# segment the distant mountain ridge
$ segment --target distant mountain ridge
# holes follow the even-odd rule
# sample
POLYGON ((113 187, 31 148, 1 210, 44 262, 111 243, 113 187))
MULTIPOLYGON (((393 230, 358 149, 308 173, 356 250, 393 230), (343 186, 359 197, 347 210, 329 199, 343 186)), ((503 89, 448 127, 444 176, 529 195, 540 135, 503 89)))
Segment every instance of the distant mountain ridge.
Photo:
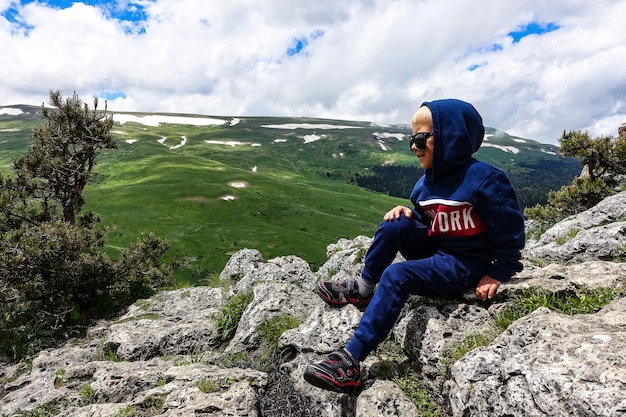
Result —
MULTIPOLYGON (((403 137, 410 132, 410 125, 384 125, 374 123, 323 119, 270 117, 224 117, 187 114, 124 112, 110 112, 121 128, 113 130, 117 140, 134 143, 137 139, 123 139, 129 134, 124 127, 135 123, 156 130, 164 124, 197 127, 219 127, 226 129, 244 123, 251 137, 265 138, 270 131, 279 132, 279 137, 298 136, 307 144, 327 138, 345 140, 350 147, 355 139, 374 147, 381 154, 376 156, 373 148, 369 150, 371 158, 364 157, 360 163, 356 161, 357 170, 349 169, 326 172, 327 177, 343 177, 358 185, 394 196, 407 198, 415 181, 422 174, 417 161, 407 151, 403 137), (252 129, 265 130, 264 134, 254 135, 252 129), (405 180, 398 181, 400 174, 405 180), (386 170, 392 173, 389 179, 386 170)), ((507 172, 515 186, 522 206, 527 207, 545 203, 548 191, 555 190, 568 183, 581 171, 582 167, 577 160, 560 156, 558 147, 528 139, 512 136, 496 128, 486 127, 485 139, 476 157, 499 167, 507 172)), ((24 105, 0 107, 0 120, 36 120, 40 107, 24 105)), ((209 145, 244 146, 262 146, 264 143, 236 140, 206 140, 209 145)), ((185 135, 181 134, 179 140, 162 136, 159 142, 168 148, 182 147, 185 135)), ((274 145, 285 143, 287 139, 276 138, 270 142, 274 145)), ((345 158, 345 152, 333 153, 334 158, 345 158)))
MULTIPOLYGON (((266 258, 290 254, 302 257, 315 266, 325 259, 325 246, 342 238, 373 234, 384 212, 396 204, 411 204, 405 199, 422 172, 404 137, 410 133, 410 125, 384 125, 368 122, 292 117, 226 117, 189 114, 122 112, 109 111, 116 122, 112 132, 119 149, 105 152, 98 162, 93 180, 86 189, 87 209, 100 213, 109 229, 109 251, 114 252, 143 234, 152 232, 171 241, 172 256, 184 259, 185 279, 196 280, 222 268, 230 255, 241 248, 252 247, 261 251, 266 258)), ((485 141, 475 157, 506 170, 516 188, 520 202, 525 207, 545 202, 548 192, 569 183, 582 170, 578 161, 561 157, 557 147, 513 136, 494 128, 486 128, 485 141)), ((12 105, 0 107, 0 173, 11 175, 11 162, 22 155, 29 145, 32 130, 43 121, 36 106, 12 105)))

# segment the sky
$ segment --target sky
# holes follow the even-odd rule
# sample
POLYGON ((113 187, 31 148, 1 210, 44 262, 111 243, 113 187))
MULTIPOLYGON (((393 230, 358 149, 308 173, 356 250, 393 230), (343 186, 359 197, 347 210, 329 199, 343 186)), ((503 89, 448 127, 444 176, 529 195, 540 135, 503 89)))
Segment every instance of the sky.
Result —
POLYGON ((187 113, 226 117, 265 116, 310 117, 366 121, 384 124, 410 123, 411 116, 423 102, 446 98, 458 98, 472 103, 481 114, 485 125, 525 138, 556 145, 564 130, 587 130, 592 136, 617 135, 617 128, 626 121, 626 0, 318 0, 310 2, 290 0, 140 0, 134 1, 0 0, 0 106, 47 103, 49 89, 61 90, 66 97, 75 92, 91 106, 93 96, 106 101, 110 111, 187 113))

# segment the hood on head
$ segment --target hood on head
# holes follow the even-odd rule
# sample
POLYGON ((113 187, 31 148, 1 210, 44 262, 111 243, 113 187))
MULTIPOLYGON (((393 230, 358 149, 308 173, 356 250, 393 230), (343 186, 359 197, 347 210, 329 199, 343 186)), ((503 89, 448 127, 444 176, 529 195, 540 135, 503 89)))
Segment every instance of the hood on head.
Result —
POLYGON ((433 179, 438 179, 446 176, 471 160, 473 155, 481 146, 485 132, 481 116, 471 104, 457 99, 446 99, 422 103, 428 107, 432 113, 434 138, 433 159, 433 167, 425 173, 433 179))

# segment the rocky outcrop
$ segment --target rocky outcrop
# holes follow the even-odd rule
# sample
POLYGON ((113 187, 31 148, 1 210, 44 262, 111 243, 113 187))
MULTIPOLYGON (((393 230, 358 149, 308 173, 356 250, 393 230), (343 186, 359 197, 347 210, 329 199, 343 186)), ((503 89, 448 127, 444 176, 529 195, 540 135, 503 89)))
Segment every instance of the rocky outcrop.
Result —
POLYGON ((418 416, 418 408, 390 377, 398 367, 409 364, 419 383, 445 416, 626 416, 626 298, 618 299, 593 314, 565 315, 541 308, 518 320, 485 346, 474 349, 452 363, 450 352, 467 337, 492 331, 494 315, 509 303, 510 298, 536 287, 551 293, 570 293, 579 288, 626 288, 626 264, 615 262, 619 253, 608 248, 625 244, 620 233, 605 232, 622 227, 625 194, 621 193, 585 213, 557 224, 537 242, 528 242, 524 271, 502 286, 494 302, 477 301, 471 292, 456 299, 410 298, 389 339, 364 362, 365 389, 358 398, 327 392, 308 385, 302 377, 304 366, 346 343, 362 315, 352 305, 342 309, 329 309, 311 291, 317 280, 355 278, 360 273, 364 254, 372 239, 363 236, 329 245, 327 262, 314 273, 305 261, 291 255, 265 261, 257 250, 245 249, 234 254, 219 277, 227 284, 224 288, 198 287, 161 292, 149 299, 137 301, 122 317, 92 326, 85 337, 40 353, 31 363, 0 364, 0 415, 36 415, 37 409, 64 416, 245 416, 254 417, 299 416, 333 417, 418 416), (234 337, 226 343, 221 340, 217 323, 221 310, 232 296, 252 290, 253 298, 240 319, 234 337), (267 354, 263 334, 264 323, 289 314, 301 324, 281 334, 271 367, 259 366, 267 354), (566 260, 556 237, 578 227, 570 248, 584 248, 566 260))
POLYGON ((547 263, 553 262, 566 264, 597 260, 613 261, 626 254, 626 192, 622 192, 605 199, 594 207, 584 212, 561 221, 541 235, 539 241, 528 241, 525 253, 526 258, 537 260, 547 263))
POLYGON ((462 358, 451 367, 451 375, 446 387, 454 415, 501 416, 626 416, 626 297, 613 302, 595 314, 567 316, 541 308, 514 323, 489 346, 479 348, 462 358))

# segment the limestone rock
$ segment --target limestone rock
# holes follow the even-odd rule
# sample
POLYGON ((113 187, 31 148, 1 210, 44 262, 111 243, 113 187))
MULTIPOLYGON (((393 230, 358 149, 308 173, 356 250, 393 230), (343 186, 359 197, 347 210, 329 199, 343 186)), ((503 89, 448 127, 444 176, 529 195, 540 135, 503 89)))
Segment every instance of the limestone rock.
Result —
POLYGON ((608 197, 595 206, 577 215, 563 220, 553 226, 542 235, 538 241, 529 241, 524 252, 526 259, 539 259, 547 262, 570 263, 597 260, 615 261, 626 243, 626 192, 622 192, 615 195, 608 197))
POLYGON ((312 290, 314 281, 314 276, 310 269, 309 265, 303 260, 295 256, 285 256, 272 259, 265 263, 253 262, 253 266, 245 268, 246 272, 240 278, 231 288, 231 293, 245 292, 251 290, 257 283, 287 283, 295 285, 305 289, 312 290))
POLYGON ((236 332, 227 349, 230 352, 244 352, 248 350, 254 350, 261 342, 259 335, 259 328, 265 320, 285 315, 298 319, 305 320, 314 304, 310 289, 306 291, 298 286, 291 284, 274 284, 259 283, 254 288, 254 297, 241 318, 236 332))
POLYGON ((184 354, 204 351, 216 345, 214 320, 222 303, 222 290, 217 288, 200 287, 191 289, 161 292, 148 300, 141 300, 130 307, 126 314, 108 325, 103 338, 104 350, 124 360, 143 360, 161 356, 184 354))
POLYGON ((331 244, 327 246, 327 253, 328 259, 320 268, 317 273, 319 280, 325 280, 342 281, 358 279, 362 271, 364 255, 371 244, 372 239, 364 236, 359 236, 353 240, 341 239, 335 244, 331 244))
POLYGON ((220 279, 224 281, 229 281, 236 282, 245 276, 245 274, 257 268, 263 261, 263 256, 258 250, 250 249, 241 249, 234 254, 229 260, 220 274, 220 279))
POLYGON ((355 415, 361 417, 413 417, 419 415, 417 407, 410 401, 406 397, 396 384, 390 381, 382 380, 377 380, 372 387, 359 396, 357 402, 355 415))
POLYGON ((539 416, 626 416, 626 325, 626 297, 613 302, 596 314, 569 316, 552 312, 545 308, 538 309, 534 313, 515 322, 489 346, 473 350, 453 365, 447 386, 454 416, 507 416, 514 415, 539 416))
POLYGON ((416 306, 411 306, 405 309, 405 314, 400 318, 393 331, 393 335, 405 350, 408 356, 412 358, 419 364, 423 383, 440 401, 445 401, 440 395, 446 378, 447 358, 451 350, 466 337, 472 334, 489 331, 490 327, 491 316, 487 309, 478 305, 451 301, 444 305, 423 305, 420 300, 415 300, 420 304, 416 306))

